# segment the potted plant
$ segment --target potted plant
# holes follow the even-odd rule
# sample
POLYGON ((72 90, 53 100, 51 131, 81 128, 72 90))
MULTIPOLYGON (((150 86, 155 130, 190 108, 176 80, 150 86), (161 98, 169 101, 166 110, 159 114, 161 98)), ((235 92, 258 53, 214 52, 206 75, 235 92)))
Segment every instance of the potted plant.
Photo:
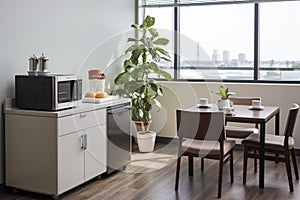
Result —
POLYGON ((149 126, 152 121, 150 112, 155 105, 160 110, 161 105, 157 98, 163 96, 163 92, 162 85, 157 83, 154 78, 150 78, 154 75, 165 78, 166 80, 171 81, 172 79, 171 75, 167 72, 158 68, 157 64, 162 60, 170 62, 171 58, 168 52, 160 47, 168 44, 169 40, 165 38, 160 38, 156 29, 152 28, 155 23, 155 18, 153 17, 147 16, 141 25, 134 24, 130 26, 138 33, 136 38, 128 38, 128 42, 133 43, 125 52, 125 54, 129 54, 129 58, 124 61, 123 70, 120 74, 118 74, 114 81, 119 88, 114 92, 120 96, 131 98, 132 108, 132 120, 135 122, 137 130, 139 134, 153 133, 148 131, 149 126))
POLYGON ((235 93, 233 92, 229 92, 229 89, 224 87, 225 86, 220 86, 218 91, 211 91, 215 94, 219 95, 221 98, 222 99, 218 100, 217 104, 219 108, 220 109, 229 108, 231 106, 230 101, 228 98, 230 97, 228 96, 235 95, 235 93))

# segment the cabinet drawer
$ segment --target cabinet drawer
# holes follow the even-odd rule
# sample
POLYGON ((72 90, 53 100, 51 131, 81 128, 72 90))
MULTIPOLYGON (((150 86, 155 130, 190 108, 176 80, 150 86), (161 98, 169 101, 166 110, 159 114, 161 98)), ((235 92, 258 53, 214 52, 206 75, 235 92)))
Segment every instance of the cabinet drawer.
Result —
POLYGON ((63 117, 58 119, 58 136, 59 136, 74 132, 88 128, 103 124, 106 124, 106 109, 101 109, 97 110, 85 112, 84 112, 70 116, 63 117))

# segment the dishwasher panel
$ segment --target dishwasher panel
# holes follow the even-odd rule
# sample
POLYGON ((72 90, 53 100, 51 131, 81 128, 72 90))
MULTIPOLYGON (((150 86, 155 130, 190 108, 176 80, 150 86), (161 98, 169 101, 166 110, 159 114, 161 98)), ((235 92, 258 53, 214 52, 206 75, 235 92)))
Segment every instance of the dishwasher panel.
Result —
POLYGON ((107 145, 107 173, 109 174, 114 171, 122 168, 126 166, 131 160, 131 148, 132 150, 131 143, 131 121, 130 108, 131 110, 130 104, 121 104, 121 105, 109 107, 107 110, 107 138, 108 136, 107 145))

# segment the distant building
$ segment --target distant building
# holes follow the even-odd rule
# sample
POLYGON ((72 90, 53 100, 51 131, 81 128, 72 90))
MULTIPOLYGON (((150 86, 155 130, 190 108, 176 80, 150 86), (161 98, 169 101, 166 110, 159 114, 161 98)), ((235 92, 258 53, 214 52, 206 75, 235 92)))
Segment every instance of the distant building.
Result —
POLYGON ((214 49, 213 52, 212 57, 212 61, 216 63, 217 62, 220 60, 219 57, 219 53, 218 49, 214 49))
POLYGON ((226 50, 224 50, 223 53, 223 62, 225 63, 229 63, 230 61, 230 51, 226 50))
POLYGON ((239 53, 238 56, 238 63, 245 63, 246 61, 246 54, 244 53, 239 53))
POLYGON ((232 59, 231 64, 232 67, 237 67, 238 65, 238 60, 236 59, 232 59))

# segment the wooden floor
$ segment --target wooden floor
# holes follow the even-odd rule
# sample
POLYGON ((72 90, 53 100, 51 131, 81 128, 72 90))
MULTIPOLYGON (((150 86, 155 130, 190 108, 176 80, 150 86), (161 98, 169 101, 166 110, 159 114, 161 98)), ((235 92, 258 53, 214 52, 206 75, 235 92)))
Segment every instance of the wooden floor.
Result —
MULTIPOLYGON (((127 200, 131 199, 140 200, 188 200, 217 199, 217 186, 218 162, 214 161, 206 160, 204 173, 200 171, 200 161, 196 159, 194 177, 189 177, 187 173, 187 159, 183 157, 182 162, 181 173, 178 192, 174 192, 174 182, 176 162, 176 151, 177 145, 170 143, 168 144, 156 144, 156 150, 152 153, 139 153, 134 146, 133 160, 124 171, 111 174, 110 176, 101 178, 100 180, 94 179, 70 191, 60 195, 60 199, 65 200, 127 200)), ((242 151, 234 151, 234 183, 230 184, 229 167, 226 165, 224 169, 222 199, 259 199, 263 200, 286 199, 299 199, 300 195, 300 186, 299 181, 294 180, 295 193, 290 193, 289 190, 284 163, 275 164, 274 162, 266 161, 265 188, 259 190, 258 183, 258 174, 253 174, 253 163, 251 159, 249 162, 247 186, 242 185, 242 176, 243 156, 242 151)), ((53 199, 49 196, 22 191, 14 194, 10 188, 6 193, 0 196, 0 199, 11 200, 25 200, 29 199, 33 200, 48 199, 53 199)))

